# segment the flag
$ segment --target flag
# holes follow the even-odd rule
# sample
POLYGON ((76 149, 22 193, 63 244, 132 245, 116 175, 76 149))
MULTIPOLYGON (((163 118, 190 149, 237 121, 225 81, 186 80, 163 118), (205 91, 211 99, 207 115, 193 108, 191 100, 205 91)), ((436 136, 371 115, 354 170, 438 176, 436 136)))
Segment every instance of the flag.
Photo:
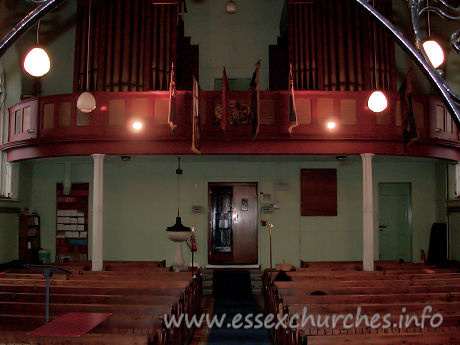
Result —
POLYGON ((176 120, 176 90, 175 77, 174 64, 172 64, 171 69, 170 76, 169 97, 169 104, 168 119, 168 123, 170 126, 172 131, 174 132, 176 128, 177 125, 176 120))
POLYGON ((256 64, 256 67, 251 80, 249 89, 251 96, 251 110, 253 118, 253 136, 256 137, 259 131, 260 124, 259 93, 259 75, 260 63, 261 59, 260 58, 256 64))
POLYGON ((181 21, 184 22, 184 13, 187 13, 187 8, 186 1, 184 0, 179 0, 178 11, 178 17, 177 24, 179 24, 179 17, 181 21))
POLYGON ((404 145, 407 146, 413 141, 418 138, 418 133, 414 116, 413 106, 412 91, 412 71, 410 70, 406 76, 404 81, 400 89, 401 105, 401 110, 403 130, 403 137, 404 145))
POLYGON ((227 94, 228 96, 229 85, 225 67, 223 68, 222 87, 222 110, 221 127, 225 134, 226 131, 227 121, 227 94))
POLYGON ((297 127, 298 125, 297 115, 296 110, 295 102, 294 87, 294 82, 292 68, 292 64, 290 64, 289 79, 289 105, 290 109, 289 110, 289 122, 290 122, 288 130, 291 136, 293 128, 297 127))
POLYGON ((179 7, 182 14, 182 17, 184 13, 187 13, 187 9, 186 0, 179 0, 179 7))
POLYGON ((200 154, 200 126, 199 101, 199 85, 194 75, 193 78, 193 92, 192 90, 193 100, 192 102, 193 106, 193 125, 192 142, 191 151, 197 154, 200 154))

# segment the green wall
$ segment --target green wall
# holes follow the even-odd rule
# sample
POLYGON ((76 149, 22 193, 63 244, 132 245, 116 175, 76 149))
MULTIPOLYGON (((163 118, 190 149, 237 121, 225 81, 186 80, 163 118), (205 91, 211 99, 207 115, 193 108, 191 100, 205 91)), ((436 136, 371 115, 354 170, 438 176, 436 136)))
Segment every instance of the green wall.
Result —
MULTIPOLYGON (((4 213, 0 212, 0 263, 9 262, 18 259, 18 231, 19 225, 17 213, 4 213)), ((32 175, 31 174, 32 170, 28 163, 19 163, 20 167, 19 176, 20 180, 19 189, 19 201, 0 201, 0 208, 20 208, 21 210, 29 205, 30 201, 31 179, 32 175)))
MULTIPOLYGON (((341 163, 323 157, 273 156, 224 156, 187 156, 182 159, 181 212, 184 224, 196 223, 198 248, 197 259, 201 265, 207 264, 207 182, 258 182, 258 191, 272 195, 272 200, 279 201, 280 209, 271 214, 259 214, 259 218, 266 219, 276 225, 273 236, 274 254, 274 263, 286 262, 298 264, 300 260, 360 260, 362 235, 362 169, 359 157, 350 157, 349 161, 341 163), (300 217, 300 168, 338 168, 338 217, 300 217), (198 214, 191 212, 192 205, 203 206, 203 212, 198 214)), ((174 223, 176 212, 176 157, 167 156, 133 157, 131 162, 122 162, 119 156, 109 156, 105 158, 104 173, 104 259, 142 260, 157 260, 166 258, 171 265, 174 254, 174 244, 166 239, 165 228, 174 223)), ((436 161, 430 160, 376 157, 374 165, 374 207, 378 211, 377 188, 379 182, 412 182, 413 240, 413 259, 418 262, 420 249, 428 249, 429 231, 432 223, 436 221, 437 198, 436 183, 436 161)), ((64 159, 42 159, 31 164, 31 185, 30 206, 38 210, 42 220, 42 246, 54 252, 55 210, 55 183, 64 181, 64 159)), ((72 162, 72 182, 92 182, 92 162, 90 158, 66 158, 72 162)), ((266 228, 259 226, 259 262, 264 267, 268 267, 268 236, 266 228)), ((376 250, 378 247, 378 225, 376 221, 375 226, 376 250)), ((259 197, 259 206, 263 201, 259 197)))
POLYGON ((41 24, 41 30, 47 33, 43 36, 51 62, 51 67, 50 71, 46 76, 41 79, 42 95, 49 95, 67 93, 73 93, 73 81, 75 42, 75 18, 77 6, 76 0, 68 0, 51 13, 45 17, 46 21, 41 24))
MULTIPOLYGON (((450 244, 449 249, 450 257, 448 258, 455 260, 460 261, 460 212, 456 211, 458 212, 453 212, 449 214, 449 230, 450 244)), ((460 206, 460 200, 449 200, 449 207, 454 207, 458 209, 460 206)))
POLYGON ((260 58, 262 59, 260 71, 260 83, 261 89, 268 89, 269 45, 275 44, 279 35, 279 23, 284 0, 240 0, 236 1, 238 8, 237 13, 230 15, 225 12, 226 1, 187 1, 188 12, 185 16, 185 34, 192 37, 192 44, 199 44, 199 78, 200 86, 206 90, 214 90, 214 78, 222 78, 222 70, 225 65, 228 78, 251 78, 256 61, 260 58))
MULTIPOLYGON (((0 213, 0 263, 9 262, 18 258, 18 215, 13 213, 0 213)), ((7 207, 11 205, 2 205, 2 207, 7 207)))

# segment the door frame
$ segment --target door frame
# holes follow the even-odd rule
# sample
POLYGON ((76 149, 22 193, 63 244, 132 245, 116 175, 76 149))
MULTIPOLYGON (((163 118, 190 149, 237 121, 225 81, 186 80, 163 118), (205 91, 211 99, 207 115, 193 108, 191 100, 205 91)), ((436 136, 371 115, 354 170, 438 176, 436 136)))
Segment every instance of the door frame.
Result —
MULTIPOLYGON (((377 223, 379 223, 380 203, 380 184, 405 185, 409 185, 409 195, 408 218, 409 235, 410 245, 410 262, 414 262, 413 251, 413 223, 412 200, 412 182, 396 182, 390 181, 388 182, 382 181, 378 183, 377 194, 378 206, 378 210, 377 223)), ((379 245, 378 244, 379 252, 379 261, 380 259, 380 231, 377 231, 378 235, 379 245)))
MULTIPOLYGON (((256 241, 256 248, 255 248, 257 256, 257 263, 259 262, 258 249, 259 249, 258 242, 259 241, 258 234, 259 215, 258 208, 258 182, 207 182, 207 198, 208 198, 207 202, 208 206, 207 219, 207 229, 208 234, 207 236, 208 240, 207 251, 208 265, 210 262, 210 255, 212 247, 211 222, 211 215, 212 207, 210 195, 211 187, 218 186, 255 186, 256 198, 256 208, 255 206, 256 215, 255 219, 256 219, 255 227, 256 241)), ((221 265, 227 265, 226 263, 221 265)), ((230 265, 234 263, 230 263, 230 265)))

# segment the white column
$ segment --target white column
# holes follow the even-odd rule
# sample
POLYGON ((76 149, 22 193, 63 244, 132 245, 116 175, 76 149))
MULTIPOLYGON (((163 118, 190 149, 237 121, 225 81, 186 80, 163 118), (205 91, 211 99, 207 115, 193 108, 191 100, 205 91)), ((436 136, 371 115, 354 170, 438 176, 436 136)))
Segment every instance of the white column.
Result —
POLYGON ((372 164, 372 159, 374 154, 368 153, 361 154, 363 169, 363 271, 374 271, 374 225, 373 202, 373 187, 372 164))
POLYGON ((103 267, 103 166, 104 154, 93 154, 94 166, 93 189, 93 202, 92 209, 93 207, 92 222, 92 271, 102 271, 103 267))

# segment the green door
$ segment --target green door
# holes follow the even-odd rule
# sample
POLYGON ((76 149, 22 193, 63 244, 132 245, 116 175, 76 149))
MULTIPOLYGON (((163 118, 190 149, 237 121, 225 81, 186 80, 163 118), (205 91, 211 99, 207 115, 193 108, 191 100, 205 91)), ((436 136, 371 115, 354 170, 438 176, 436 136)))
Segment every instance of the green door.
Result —
POLYGON ((379 183, 379 256, 380 260, 397 260, 402 259, 406 262, 412 262, 411 233, 411 183, 379 183))

